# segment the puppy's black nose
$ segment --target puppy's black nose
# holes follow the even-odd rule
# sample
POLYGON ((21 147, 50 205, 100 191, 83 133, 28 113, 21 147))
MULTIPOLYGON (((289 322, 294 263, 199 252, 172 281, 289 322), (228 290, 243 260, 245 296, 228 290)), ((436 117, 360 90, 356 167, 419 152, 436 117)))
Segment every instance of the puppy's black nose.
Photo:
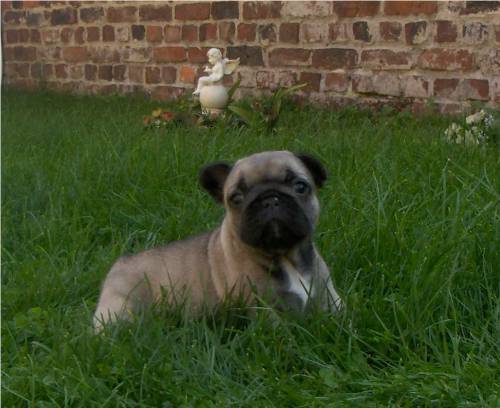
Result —
POLYGON ((261 204, 264 209, 267 209, 276 208, 280 206, 280 200, 277 195, 274 195, 267 197, 262 200, 261 204))

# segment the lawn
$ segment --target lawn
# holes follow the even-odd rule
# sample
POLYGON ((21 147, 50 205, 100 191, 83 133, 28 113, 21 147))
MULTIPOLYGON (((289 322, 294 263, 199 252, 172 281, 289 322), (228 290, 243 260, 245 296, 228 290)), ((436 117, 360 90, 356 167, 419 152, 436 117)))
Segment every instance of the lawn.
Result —
POLYGON ((143 130, 142 117, 159 104, 136 98, 109 97, 103 98, 3 91, 2 100, 2 400, 4 407, 153 407, 212 406, 222 407, 405 406, 497 406, 500 402, 499 344, 500 330, 500 148, 451 145, 441 139, 451 119, 438 116, 416 118, 389 110, 374 114, 347 109, 335 112, 286 106, 273 136, 221 123, 211 128, 176 126, 163 130, 143 130), (103 278, 119 254, 130 253, 217 227, 223 212, 197 184, 197 172, 208 161, 231 160, 266 149, 285 149, 315 154, 327 167, 331 178, 320 192, 322 211, 315 240, 348 307, 340 317, 316 314, 302 318, 278 315, 266 309, 250 320, 236 311, 192 319, 159 310, 110 329, 104 336, 91 335, 91 319, 103 278))

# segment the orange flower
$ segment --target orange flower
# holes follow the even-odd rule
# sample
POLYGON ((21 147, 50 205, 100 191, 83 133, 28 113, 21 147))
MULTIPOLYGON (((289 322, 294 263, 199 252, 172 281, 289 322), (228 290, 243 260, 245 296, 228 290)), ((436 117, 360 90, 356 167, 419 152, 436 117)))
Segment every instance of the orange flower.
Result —
POLYGON ((165 121, 170 121, 174 119, 175 117, 175 116, 172 112, 164 111, 165 112, 161 113, 160 118, 165 121))

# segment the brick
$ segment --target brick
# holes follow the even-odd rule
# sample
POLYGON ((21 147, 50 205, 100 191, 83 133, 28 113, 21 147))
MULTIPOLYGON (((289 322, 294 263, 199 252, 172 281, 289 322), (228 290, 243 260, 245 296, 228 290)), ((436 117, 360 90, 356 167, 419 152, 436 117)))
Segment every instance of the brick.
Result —
POLYGON ((163 38, 163 28, 160 26, 147 26, 146 29, 146 40, 149 42, 161 42, 163 38))
POLYGON ((259 38, 262 43, 267 44, 276 42, 277 38, 277 30, 275 25, 273 24, 266 24, 264 25, 260 25, 258 28, 259 38))
POLYGON ((256 74, 256 86, 263 89, 266 88, 274 88, 275 80, 275 76, 274 72, 264 71, 258 71, 256 74))
MULTIPOLYGON (((66 27, 62 29, 60 33, 61 41, 66 44, 72 41, 74 30, 75 29, 68 27, 66 27)), ((50 31, 44 31, 43 30, 42 35, 44 42, 48 41, 49 40, 45 37, 50 35, 50 31)))
MULTIPOLYGON (((55 29, 50 29, 52 30, 44 30, 42 33, 42 39, 44 43, 49 44, 53 44, 58 42, 59 40, 59 31, 55 29)), ((62 39, 64 42, 64 37, 62 39)))
POLYGON ((331 73, 327 73, 325 77, 325 91, 333 91, 339 93, 344 93, 348 90, 349 84, 349 76, 344 72, 335 72, 331 73))
POLYGON ((380 6, 380 1, 333 1, 333 10, 338 16, 342 18, 363 17, 374 16, 378 13, 380 6))
POLYGON ((307 84, 303 89, 302 87, 302 91, 307 92, 319 92, 320 90, 321 78, 321 74, 319 73, 307 72, 301 72, 300 75, 299 79, 299 83, 303 83, 307 84))
POLYGON ((147 47, 127 47, 123 52, 123 61, 128 62, 146 62, 150 61, 151 57, 151 48, 147 47))
POLYGON ((273 50, 269 54, 269 62, 270 66, 286 66, 305 65, 309 65, 309 59, 311 54, 311 50, 300 48, 278 48, 273 50))
POLYGON ((498 43, 500 43, 500 25, 495 25, 494 27, 495 37, 495 41, 498 43))
POLYGON ((487 52, 482 54, 480 58, 480 67, 481 73, 486 74, 494 74, 497 76, 500 72, 500 48, 496 47, 490 47, 492 48, 487 48, 487 52))
POLYGON ((54 65, 52 64, 43 64, 42 69, 42 77, 45 78, 52 78, 54 74, 54 65))
POLYGON ((205 20, 209 19, 210 15, 210 3, 200 3, 178 4, 175 7, 175 18, 179 20, 205 20))
POLYGON ((38 62, 31 64, 30 71, 30 76, 33 78, 38 79, 42 78, 42 64, 38 62))
POLYGON ((353 76, 352 87, 354 92, 365 94, 372 94, 392 96, 399 96, 401 93, 399 78, 392 74, 376 74, 364 75, 358 74, 353 76))
POLYGON ((170 26, 166 25, 164 31, 165 42, 179 42, 181 39, 181 27, 179 26, 170 26))
POLYGON ((282 2, 278 1, 270 1, 262 2, 252 1, 248 1, 243 3, 243 18, 252 20, 253 19, 269 19, 278 18, 281 16, 282 2))
POLYGON ((365 42, 370 42, 372 38, 370 34, 368 23, 368 22, 364 21, 361 21, 353 23, 353 31, 354 39, 357 40, 365 42))
POLYGON ((480 44, 484 42, 488 35, 488 30, 487 25, 480 22, 468 22, 463 25, 463 41, 468 44, 480 44))
POLYGON ((454 98, 458 96, 458 91, 459 79, 455 78, 439 78, 434 80, 434 96, 441 98, 454 98))
POLYGON ((264 66, 263 60, 262 51, 261 47, 253 46, 233 46, 231 47, 227 47, 227 54, 228 58, 233 59, 240 58, 240 65, 257 66, 264 66))
POLYGON ((77 46, 73 46, 71 47, 67 47, 63 48, 63 59, 68 62, 86 62, 88 59, 88 52, 86 47, 77 46))
POLYGON ((376 49, 372 50, 363 50, 361 53, 361 65, 368 68, 375 69, 410 69, 413 65, 412 54, 408 51, 395 51, 387 49, 376 49))
POLYGON ((423 77, 417 76, 409 76, 402 79, 402 88, 403 96, 406 97, 425 98, 429 96, 429 81, 423 77))
POLYGON ((453 21, 439 20, 436 23, 436 33, 435 40, 437 43, 456 42, 457 36, 457 26, 453 21))
POLYGON ((211 12, 213 19, 217 20, 226 19, 239 19, 239 5, 237 1, 216 1, 212 3, 211 12))
POLYGON ((41 27, 44 23, 48 21, 50 17, 50 12, 46 12, 42 14, 41 12, 35 12, 30 10, 26 12, 26 24, 29 26, 41 27))
POLYGON ((255 41, 256 37, 256 35, 257 25, 253 23, 247 24, 249 23, 240 23, 238 24, 237 33, 237 38, 239 41, 243 41, 250 42, 255 41))
POLYGON ((297 82, 297 76, 295 72, 289 71, 281 71, 279 72, 278 81, 278 85, 281 87, 289 87, 294 86, 297 82))
MULTIPOLYGON (((119 62, 121 58, 119 51, 114 48, 107 46, 103 46, 99 45, 97 46, 89 47, 88 51, 89 53, 89 60, 95 63, 106 63, 119 62)), ((128 52, 126 49, 124 53, 128 52)))
POLYGON ((297 44, 299 41, 300 23, 285 23, 280 23, 279 32, 279 38, 280 42, 286 43, 297 44))
POLYGON ((418 59, 418 66, 423 69, 438 70, 454 71, 458 70, 467 71, 473 70, 476 66, 474 55, 467 50, 457 49, 427 49, 421 53, 418 59))
POLYGON ((203 42, 204 41, 212 41, 217 40, 217 24, 211 23, 204 23, 206 24, 201 24, 199 28, 199 40, 203 42))
POLYGON ((9 24, 20 24, 26 20, 26 12, 24 11, 7 11, 3 13, 3 19, 4 23, 9 24))
POLYGON ((405 39, 407 44, 412 45, 420 44, 424 42, 427 38, 427 21, 419 21, 417 22, 411 22, 405 24, 405 39))
POLYGON ((132 39, 136 40, 141 41, 145 39, 145 26, 143 25, 132 25, 131 27, 132 39))
POLYGON ((205 48, 191 47, 189 48, 188 49, 188 60, 190 63, 197 64, 207 63, 208 62, 207 53, 209 49, 210 48, 205 48))
POLYGON ((145 71, 144 66, 140 65, 129 65, 128 68, 128 75, 129 81, 139 83, 143 83, 144 81, 144 73, 145 71))
POLYGON ((20 64, 15 64, 15 69, 17 73, 20 77, 26 78, 29 77, 30 64, 26 63, 22 63, 20 64))
POLYGON ((36 60, 36 49, 37 48, 29 46, 31 47, 16 46, 13 50, 14 56, 13 60, 14 59, 18 61, 32 61, 36 60))
POLYGON ((473 14, 480 13, 486 13, 493 12, 500 9, 500 1, 465 1, 465 7, 461 9, 460 14, 463 15, 473 14))
POLYGON ((182 28, 182 39, 183 41, 192 42, 198 41, 198 30, 197 26, 193 25, 183 25, 182 28))
POLYGON ((128 26, 124 26, 120 27, 116 27, 115 33, 115 37, 117 41, 124 42, 128 42, 130 38, 130 30, 128 26))
POLYGON ((406 16, 423 14, 426 15, 432 15, 436 13, 438 7, 437 1, 384 1, 384 12, 386 15, 397 16, 406 16))
POLYGON ((157 62, 182 62, 186 60, 186 51, 184 47, 158 47, 153 49, 153 59, 157 62))
POLYGON ((107 13, 107 21, 112 23, 131 22, 135 22, 137 18, 137 8, 133 6, 126 6, 124 7, 112 7, 108 8, 107 13))
POLYGON ((86 80, 90 81, 94 81, 97 79, 97 75, 98 67, 95 65, 90 64, 86 64, 84 68, 84 75, 86 80))
POLYGON ((480 100, 485 101, 489 100, 490 94, 489 89, 489 85, 488 80, 484 79, 464 79, 462 87, 463 87, 463 93, 466 99, 473 100, 480 100))
POLYGON ((99 27, 87 27, 87 41, 92 42, 99 41, 100 39, 100 32, 99 27))
POLYGON ((84 78, 84 66, 82 65, 70 65, 69 68, 69 74, 70 78, 76 80, 80 80, 84 78))
POLYGON ((102 20, 102 19, 104 15, 104 11, 102 7, 90 7, 88 8, 84 8, 80 9, 79 14, 80 12, 80 20, 86 23, 94 23, 102 20))
POLYGON ((177 71, 175 67, 167 66, 169 67, 163 67, 162 70, 162 79, 164 83, 169 83, 167 84, 176 83, 177 71))
POLYGON ((333 23, 329 25, 329 38, 330 40, 336 42, 345 41, 349 40, 348 27, 347 23, 333 23))
POLYGON ((109 25, 105 25, 102 29, 102 35, 103 41, 108 42, 113 42, 115 39, 114 27, 109 25))
POLYGON ((85 28, 83 27, 77 27, 74 31, 74 39, 75 43, 80 44, 84 44, 85 40, 85 28))
POLYGON ((61 59, 61 48, 56 46, 43 46, 45 47, 38 48, 38 59, 47 61, 52 60, 57 60, 61 59))
POLYGON ((345 68, 349 69, 355 67, 357 63, 357 54, 356 50, 352 49, 330 48, 323 49, 318 49, 313 51, 312 58, 312 66, 315 68, 319 68, 334 69, 345 68))
POLYGON ((226 42, 230 44, 233 44, 235 36, 236 29, 235 24, 234 22, 221 22, 218 24, 219 32, 219 39, 226 42))
POLYGON ((39 30, 37 29, 30 29, 30 41, 33 43, 41 43, 41 35, 39 30))
POLYGON ((196 71, 193 67, 184 65, 180 67, 179 72, 179 81, 182 83, 190 84, 194 84, 195 82, 196 75, 196 71))
POLYGON ((152 91, 151 95, 152 99, 165 101, 174 100, 181 96, 184 93, 184 89, 182 88, 171 86, 156 86, 152 91))
POLYGON ((320 23, 302 23, 301 29, 302 35, 304 42, 309 43, 315 43, 322 42, 326 41, 329 36, 329 29, 328 25, 320 23))
POLYGON ((100 65, 98 68, 98 78, 101 80, 112 81, 113 77, 112 69, 112 65, 100 65))
POLYGON ((18 42, 23 43, 25 43, 29 42, 30 34, 28 29, 22 28, 24 29, 19 29, 17 35, 18 33, 18 42))
POLYGON ((76 9, 68 7, 63 9, 56 9, 52 10, 51 15, 51 25, 62 25, 77 24, 77 13, 76 9))
POLYGON ((8 30, 5 30, 4 34, 4 38, 7 44, 17 43, 18 41, 18 30, 12 29, 8 30))
POLYGON ((155 6, 149 5, 145 5, 140 7, 139 12, 139 16, 141 21, 160 21, 167 22, 172 20, 172 11, 170 5, 155 6))
POLYGON ((327 17, 332 15, 330 2, 318 1, 285 1, 282 8, 281 12, 281 16, 285 17, 285 21, 290 18, 319 17, 327 17))
POLYGON ((402 25, 398 22, 380 22, 379 27, 380 35, 383 40, 388 41, 398 41, 400 37, 402 30, 402 25))
POLYGON ((124 81, 127 68, 127 66, 123 64, 119 64, 121 65, 114 65, 112 69, 112 75, 114 80, 120 82, 124 81))

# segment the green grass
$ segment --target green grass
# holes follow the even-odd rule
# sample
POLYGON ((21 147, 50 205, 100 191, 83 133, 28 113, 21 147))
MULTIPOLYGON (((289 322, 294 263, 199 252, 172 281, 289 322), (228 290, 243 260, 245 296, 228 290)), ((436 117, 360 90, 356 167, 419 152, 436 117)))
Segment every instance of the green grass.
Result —
POLYGON ((163 131, 143 131, 141 117, 159 104, 138 99, 78 97, 3 91, 2 102, 2 406, 51 407, 305 406, 450 406, 497 406, 500 402, 499 382, 500 294, 500 156, 498 147, 480 148, 448 145, 440 138, 451 119, 435 116, 417 118, 388 111, 375 114, 348 109, 337 112, 286 107, 274 136, 266 136, 248 128, 234 129, 222 123, 211 129, 178 127, 163 131), (322 211, 316 241, 348 306, 345 315, 335 318, 318 314, 301 319, 284 316, 271 320, 266 310, 249 320, 234 313, 188 320, 175 313, 147 314, 133 324, 123 324, 98 337, 91 335, 91 318, 104 276, 116 257, 207 230, 219 224, 223 213, 197 185, 197 173, 202 165, 215 160, 231 160, 265 149, 286 149, 316 154, 328 168, 330 177, 320 196, 322 211))

